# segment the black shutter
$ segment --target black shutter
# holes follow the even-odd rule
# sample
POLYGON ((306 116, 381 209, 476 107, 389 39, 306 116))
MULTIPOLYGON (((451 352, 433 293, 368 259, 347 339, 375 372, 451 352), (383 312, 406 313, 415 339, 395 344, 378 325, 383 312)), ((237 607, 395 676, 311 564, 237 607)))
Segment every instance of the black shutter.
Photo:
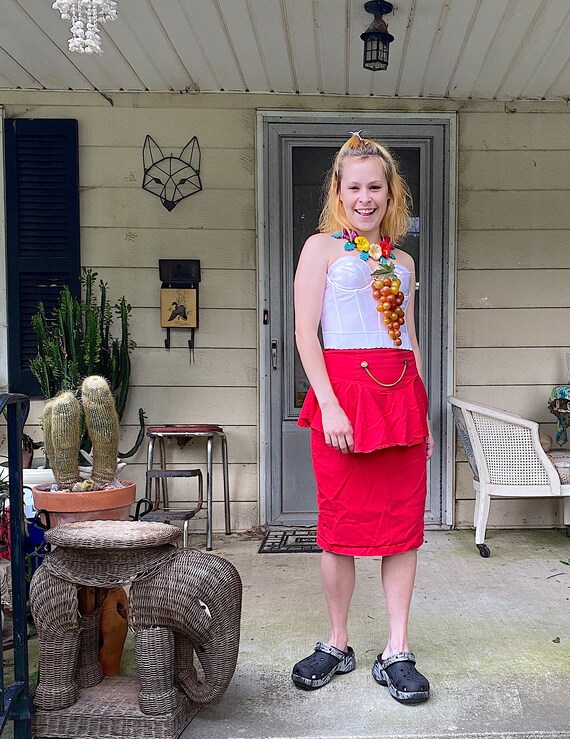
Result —
POLYGON ((29 362, 37 353, 36 338, 30 318, 37 310, 38 302, 43 300, 49 317, 64 285, 69 285, 72 293, 78 296, 80 292, 79 177, 78 172, 78 129, 76 120, 41 120, 5 119, 6 201, 7 276, 8 294, 8 367, 10 391, 35 396, 41 396, 39 387, 29 368, 29 362))

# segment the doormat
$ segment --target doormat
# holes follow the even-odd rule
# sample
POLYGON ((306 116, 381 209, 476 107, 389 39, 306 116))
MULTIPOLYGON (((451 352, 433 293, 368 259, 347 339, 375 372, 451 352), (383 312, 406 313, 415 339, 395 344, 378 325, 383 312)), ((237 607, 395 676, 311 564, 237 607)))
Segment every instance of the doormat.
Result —
POLYGON ((269 530, 265 536, 259 548, 258 553, 319 553, 323 550, 316 544, 316 529, 312 528, 296 528, 294 529, 279 529, 269 530))

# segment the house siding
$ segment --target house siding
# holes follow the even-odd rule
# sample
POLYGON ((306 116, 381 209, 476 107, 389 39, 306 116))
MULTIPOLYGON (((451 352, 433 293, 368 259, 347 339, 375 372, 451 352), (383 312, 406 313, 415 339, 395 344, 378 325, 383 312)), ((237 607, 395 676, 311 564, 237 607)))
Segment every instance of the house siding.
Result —
MULTIPOLYGON (((569 336, 570 218, 570 115, 561 103, 508 103, 240 94, 112 94, 0 91, 6 117, 75 118, 79 120, 82 264, 94 268, 109 285, 111 300, 124 294, 133 307, 132 334, 139 347, 133 353, 132 389, 123 428, 122 448, 130 446, 136 435, 137 408, 144 407, 150 423, 216 422, 225 426, 228 436, 233 526, 242 531, 258 524, 258 387, 255 156, 256 109, 418 112, 458 111, 458 206, 455 373, 457 395, 512 410, 540 421, 553 437, 555 429, 546 402, 551 386, 566 381, 565 354, 569 336), (195 362, 190 365, 186 331, 172 331, 172 350, 163 348, 164 331, 159 326, 158 258, 200 258, 203 275, 200 291, 200 327, 196 334, 195 362), (168 213, 157 198, 142 190, 142 144, 149 133, 166 152, 176 154, 196 135, 202 151, 202 190, 168 213)), ((491 505, 490 527, 554 526, 561 523, 559 500, 501 500, 491 505)), ((460 450, 456 454, 455 519, 458 527, 472 525, 474 498, 468 466, 460 450)), ((175 465, 203 464, 204 448, 197 442, 189 449, 168 448, 175 465)), ((221 464, 215 464, 214 528, 223 529, 221 464)), ((143 491, 145 455, 142 449, 126 468, 143 491)), ((34 401, 28 430, 41 439, 38 423, 42 402, 34 401)), ((173 485, 174 498, 183 490, 173 485)))
MULTIPOLYGON (((570 118, 555 106, 526 103, 524 112, 513 111, 459 114, 459 194, 457 259, 456 384, 460 397, 511 410, 540 422, 542 431, 555 438, 554 419, 546 406, 551 387, 567 381, 566 356, 570 334, 570 293, 569 204, 570 118)), ((495 500, 491 507, 489 525, 499 527, 550 526, 562 524, 562 505, 560 500, 535 499, 531 500, 495 500)), ((460 527, 472 524, 474 497, 469 467, 459 452, 456 467, 456 525, 460 527)))

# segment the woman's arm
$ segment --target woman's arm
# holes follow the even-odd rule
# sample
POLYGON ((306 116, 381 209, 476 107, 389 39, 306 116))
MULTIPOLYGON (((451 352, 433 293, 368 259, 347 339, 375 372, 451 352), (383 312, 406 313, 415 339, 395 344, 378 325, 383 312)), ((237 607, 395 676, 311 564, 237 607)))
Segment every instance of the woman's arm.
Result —
MULTIPOLYGON (((423 362, 416 333, 414 308, 415 304, 415 267, 414 262, 411 256, 407 255, 410 263, 403 264, 411 270, 410 292, 410 296, 406 310, 405 318, 408 334, 412 347, 419 375, 423 382, 423 362)), ((434 448, 434 442, 430 427, 429 415, 427 420, 428 428, 428 436, 426 442, 426 455, 428 460, 432 456, 434 448)), ((400 261, 404 263, 404 259, 400 261)))
POLYGON ((295 301, 295 338, 301 361, 320 407, 326 443, 346 453, 354 450, 353 430, 350 422, 340 405, 331 385, 325 365, 321 347, 318 338, 318 329, 320 321, 329 257, 329 235, 317 234, 309 238, 303 248, 296 271, 294 287, 295 301))

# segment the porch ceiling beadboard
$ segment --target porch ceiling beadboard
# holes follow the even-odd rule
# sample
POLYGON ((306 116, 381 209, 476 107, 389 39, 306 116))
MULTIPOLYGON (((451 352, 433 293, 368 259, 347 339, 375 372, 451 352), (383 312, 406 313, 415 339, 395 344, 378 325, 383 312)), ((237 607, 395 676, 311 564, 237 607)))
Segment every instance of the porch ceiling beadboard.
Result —
POLYGON ((385 17, 395 38, 390 48, 390 60, 388 70, 374 73, 362 69, 363 46, 360 36, 373 17, 365 11, 363 0, 127 0, 118 0, 118 20, 101 25, 103 55, 88 56, 67 51, 68 22, 62 21, 49 0, 2 0, 2 22, 0 26, 0 89, 209 92, 223 91, 498 100, 537 99, 568 99, 570 88, 570 2, 561 0, 396 0, 393 13, 385 17))

